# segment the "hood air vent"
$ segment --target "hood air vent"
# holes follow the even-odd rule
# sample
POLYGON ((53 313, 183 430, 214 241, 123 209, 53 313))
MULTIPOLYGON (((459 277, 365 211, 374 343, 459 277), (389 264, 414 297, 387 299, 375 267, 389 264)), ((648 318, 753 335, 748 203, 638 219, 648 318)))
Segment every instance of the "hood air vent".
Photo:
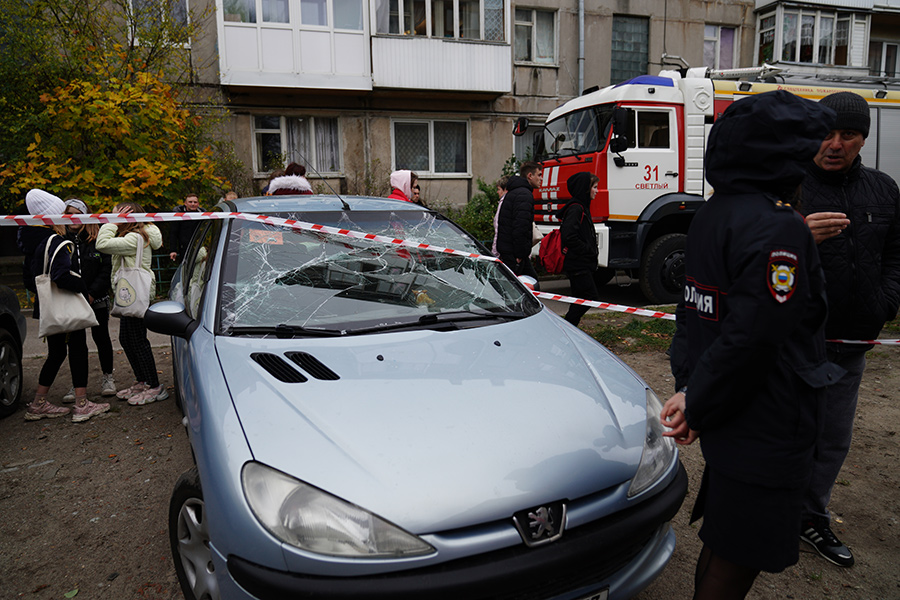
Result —
POLYGON ((290 352, 285 355, 313 377, 320 380, 338 380, 340 377, 334 372, 310 354, 303 352, 290 352))
POLYGON ((265 369, 273 376, 282 382, 291 383, 302 383, 308 381, 308 378, 294 368, 279 356, 268 353, 251 353, 251 358, 265 369))

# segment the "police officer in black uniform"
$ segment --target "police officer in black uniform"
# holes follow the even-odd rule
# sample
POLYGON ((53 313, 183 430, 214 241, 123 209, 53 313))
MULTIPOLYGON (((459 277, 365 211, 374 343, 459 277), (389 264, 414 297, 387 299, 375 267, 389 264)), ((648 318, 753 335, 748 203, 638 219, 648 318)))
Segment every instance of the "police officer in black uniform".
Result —
POLYGON ((684 298, 677 310, 677 330, 670 354, 678 392, 668 400, 660 417, 677 443, 688 444, 699 436, 706 466, 692 519, 704 518, 699 534, 703 544, 695 577, 695 599, 744 599, 759 571, 779 572, 799 559, 798 521, 817 437, 825 387, 840 376, 841 369, 826 361, 823 329, 827 314, 823 275, 813 236, 791 202, 805 173, 803 165, 815 155, 834 118, 834 111, 781 90, 735 101, 716 122, 710 134, 706 164, 707 179, 716 192, 694 218, 687 240, 684 298))

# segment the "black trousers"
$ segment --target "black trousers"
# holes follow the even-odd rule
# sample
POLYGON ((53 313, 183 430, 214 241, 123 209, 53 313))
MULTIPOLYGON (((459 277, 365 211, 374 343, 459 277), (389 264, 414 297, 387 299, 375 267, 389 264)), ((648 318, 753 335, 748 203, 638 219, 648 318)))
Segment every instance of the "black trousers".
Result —
POLYGON ((88 351, 86 341, 86 329, 67 333, 61 333, 47 336, 46 340, 48 349, 48 355, 40 372, 38 383, 43 386, 51 387, 60 368, 68 355, 73 387, 79 388, 87 386, 88 376, 88 351))
MULTIPOLYGON (((599 287, 596 280, 597 273, 597 269, 592 270, 584 270, 569 272, 566 273, 570 281, 570 295, 577 298, 596 301, 599 300, 599 287)), ((576 326, 578 325, 581 319, 590 307, 583 305, 579 305, 571 304, 565 316, 566 320, 576 326)))
POLYGON ((119 339, 137 381, 142 382, 154 388, 159 386, 159 380, 151 345, 147 337, 147 330, 142 318, 132 317, 121 317, 120 322, 119 339))

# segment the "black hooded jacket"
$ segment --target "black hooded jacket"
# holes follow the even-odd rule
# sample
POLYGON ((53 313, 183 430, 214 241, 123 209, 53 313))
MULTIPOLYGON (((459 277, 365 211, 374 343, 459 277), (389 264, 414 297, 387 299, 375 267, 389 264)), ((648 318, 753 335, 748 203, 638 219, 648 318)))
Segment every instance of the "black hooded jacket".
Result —
POLYGON ((512 258, 526 260, 530 257, 532 246, 532 235, 534 219, 534 201, 532 188, 524 177, 514 176, 508 180, 507 192, 502 202, 498 218, 497 237, 497 249, 502 259, 512 258))
POLYGON ((819 212, 840 212, 846 214, 851 224, 838 235, 821 242, 818 247, 826 279, 829 314, 825 335, 830 339, 872 340, 877 337, 885 323, 896 316, 900 302, 900 193, 896 182, 886 174, 863 165, 859 156, 847 172, 826 171, 811 162, 808 166, 809 175, 802 186, 802 210, 804 214, 819 212))
POLYGON ((693 219, 686 244, 686 282, 683 301, 678 305, 676 335, 670 352, 677 389, 687 385, 685 414, 690 428, 699 431, 703 452, 709 467, 748 483, 782 487, 797 487, 807 476, 819 430, 824 387, 838 379, 843 370, 826 361, 824 327, 827 314, 824 278, 812 235, 801 216, 784 199, 803 179, 805 162, 812 159, 829 130, 833 111, 780 90, 735 101, 712 127, 706 161, 706 175, 716 192, 693 219))
POLYGON ((72 257, 72 262, 76 264, 90 295, 96 303, 103 301, 109 296, 112 266, 111 255, 99 252, 96 248, 95 241, 89 241, 87 233, 83 229, 77 233, 67 232, 66 238, 75 244, 75 253, 72 257))
POLYGON ((567 187, 572 197, 558 210, 556 216, 561 221, 560 230, 561 242, 565 256, 563 270, 568 273, 586 270, 592 271, 597 269, 598 263, 598 240, 591 216, 590 205, 590 187, 591 175, 586 172, 580 172, 571 176, 567 181, 567 187))

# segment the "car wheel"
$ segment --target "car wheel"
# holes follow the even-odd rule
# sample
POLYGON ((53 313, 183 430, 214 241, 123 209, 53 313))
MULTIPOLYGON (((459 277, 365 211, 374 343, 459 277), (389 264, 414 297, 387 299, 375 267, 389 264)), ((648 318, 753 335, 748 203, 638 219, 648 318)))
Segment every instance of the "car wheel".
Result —
POLYGON ((8 416, 16 410, 22 394, 22 370, 21 351, 12 334, 0 328, 0 418, 8 416))
POLYGON ((686 235, 675 233, 661 236, 649 244, 645 253, 640 270, 640 284, 642 292, 652 303, 659 304, 677 303, 682 298, 685 278, 685 249, 686 235))
POLYGON ((181 475, 175 485, 169 507, 169 537, 177 575, 186 600, 219 600, 220 596, 213 563, 204 503, 197 470, 194 468, 181 475))

